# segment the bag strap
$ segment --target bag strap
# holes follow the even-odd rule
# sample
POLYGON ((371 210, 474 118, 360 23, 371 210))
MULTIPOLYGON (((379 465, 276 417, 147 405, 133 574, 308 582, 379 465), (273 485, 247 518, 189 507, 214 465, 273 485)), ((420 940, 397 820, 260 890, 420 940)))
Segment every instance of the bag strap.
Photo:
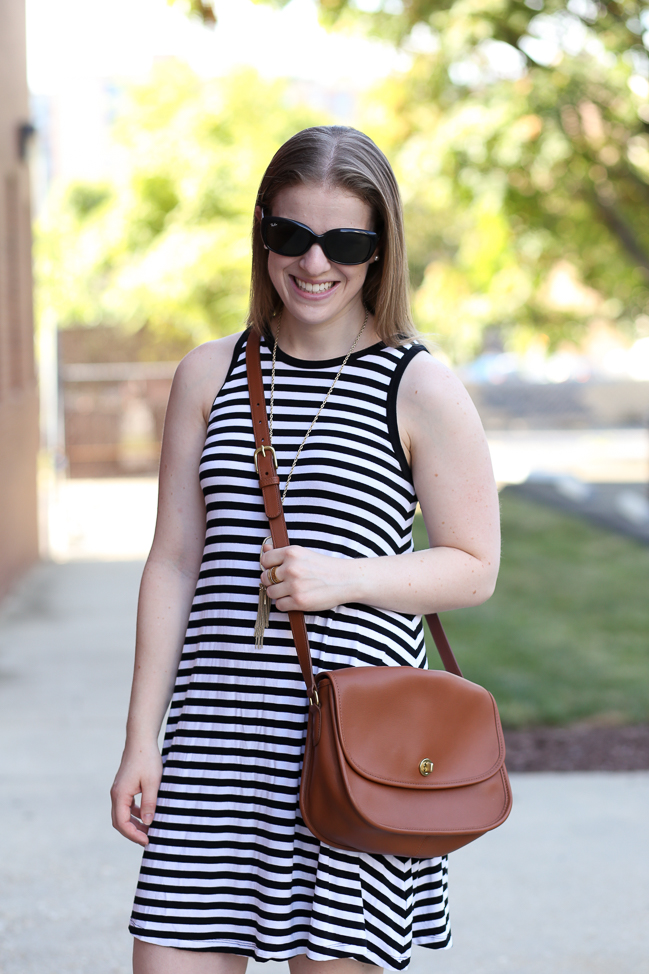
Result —
MULTIPOLYGON (((260 483, 265 511, 269 524, 274 548, 286 547, 290 544, 283 512, 275 452, 270 443, 270 439, 259 347, 259 336, 251 330, 248 336, 246 354, 246 363, 255 445, 254 460, 260 483)), ((309 700, 318 700, 305 621, 303 612, 295 610, 288 614, 297 653, 309 700)))
POLYGON ((438 614, 436 613, 430 613, 425 616, 427 622, 437 650, 446 671, 453 673, 458 676, 462 677, 463 675, 449 642, 438 614))
MULTIPOLYGON (((266 514, 274 547, 285 547, 290 544, 283 512, 275 452, 271 446, 260 356, 260 343, 258 334, 250 329, 248 335, 246 353, 246 363, 250 402, 255 442, 254 460, 259 479, 266 514)), ((310 701, 318 700, 304 615, 301 611, 293 610, 288 613, 291 628, 302 673, 310 701)), ((426 619, 445 670, 461 677, 462 673, 447 638, 437 613, 427 614, 426 619)))

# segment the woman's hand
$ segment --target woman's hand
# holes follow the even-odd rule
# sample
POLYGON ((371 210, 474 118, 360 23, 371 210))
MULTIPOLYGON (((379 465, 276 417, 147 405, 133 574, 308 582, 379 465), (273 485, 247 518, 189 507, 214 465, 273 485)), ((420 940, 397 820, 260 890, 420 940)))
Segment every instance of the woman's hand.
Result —
POLYGON ((336 558, 318 553, 298 545, 274 549, 270 543, 265 546, 260 561, 264 569, 261 576, 261 582, 267 589, 269 597, 274 601, 277 609, 283 612, 298 610, 309 613, 325 611, 337 605, 356 600, 352 587, 357 560, 336 558), (274 577, 270 578, 270 571, 274 567, 274 577), (273 578, 277 578, 277 583, 273 585, 273 578))
POLYGON ((155 812, 158 791, 162 774, 162 760, 157 744, 153 744, 149 749, 140 749, 135 753, 129 753, 128 747, 125 751, 111 791, 112 811, 112 824, 124 837, 145 847, 148 843, 147 833, 155 812), (136 798, 141 794, 141 803, 137 805, 136 798))

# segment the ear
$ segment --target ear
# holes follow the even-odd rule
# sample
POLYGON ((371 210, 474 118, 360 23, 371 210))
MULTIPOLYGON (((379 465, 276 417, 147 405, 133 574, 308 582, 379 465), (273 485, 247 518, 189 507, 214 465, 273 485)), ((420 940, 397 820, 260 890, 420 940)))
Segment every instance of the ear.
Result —
MULTIPOLYGON (((260 224, 262 217, 262 209, 258 204, 254 211, 255 220, 260 224)), ((264 243, 264 249, 268 251, 268 248, 264 243)))

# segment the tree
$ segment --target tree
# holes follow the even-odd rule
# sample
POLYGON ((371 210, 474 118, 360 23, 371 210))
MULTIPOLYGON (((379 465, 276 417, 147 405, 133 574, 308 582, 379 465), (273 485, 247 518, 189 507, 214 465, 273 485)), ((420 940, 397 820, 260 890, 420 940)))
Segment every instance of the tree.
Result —
POLYGON ((212 2, 204 2, 204 0, 167 0, 168 6, 182 6, 186 14, 191 17, 199 20, 206 26, 213 27, 217 24, 217 19, 212 2))
POLYGON ((551 344, 580 336, 594 311, 632 333, 635 321, 649 311, 649 57, 649 7, 637 0, 604 3, 582 0, 318 0, 323 21, 340 29, 362 29, 402 45, 412 56, 412 69, 371 94, 360 123, 384 147, 395 166, 404 193, 415 308, 420 327, 437 332, 457 358, 479 349, 483 328, 498 324, 514 344, 524 344, 530 336, 544 331, 551 344))
POLYGON ((115 178, 102 185, 74 184, 58 190, 38 230, 36 246, 39 305, 53 309, 60 324, 117 324, 135 329, 144 326, 159 334, 187 333, 197 342, 241 328, 246 314, 250 267, 250 232, 255 190, 272 153, 295 131, 322 120, 313 111, 293 102, 287 84, 263 81, 253 70, 239 72, 222 81, 202 82, 186 65, 172 60, 157 65, 150 81, 127 92, 125 109, 115 123, 115 178))

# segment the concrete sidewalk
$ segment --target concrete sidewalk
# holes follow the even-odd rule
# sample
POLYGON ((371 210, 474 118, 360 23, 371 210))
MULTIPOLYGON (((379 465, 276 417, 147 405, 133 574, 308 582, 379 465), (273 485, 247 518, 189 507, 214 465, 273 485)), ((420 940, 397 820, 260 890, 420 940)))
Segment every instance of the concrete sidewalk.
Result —
MULTIPOLYGON (((126 927, 140 853, 110 828, 108 791, 121 751, 131 666, 135 607, 141 562, 75 563, 39 566, 3 608, 0 629, 0 966, 1 974, 128 974, 131 943, 126 927)), ((649 773, 514 775, 515 810, 505 827, 451 856, 451 906, 456 946, 448 953, 415 950, 412 974, 647 974, 649 970, 649 843, 648 839, 649 773)), ((286 964, 249 965, 250 974, 287 974, 286 964)))

